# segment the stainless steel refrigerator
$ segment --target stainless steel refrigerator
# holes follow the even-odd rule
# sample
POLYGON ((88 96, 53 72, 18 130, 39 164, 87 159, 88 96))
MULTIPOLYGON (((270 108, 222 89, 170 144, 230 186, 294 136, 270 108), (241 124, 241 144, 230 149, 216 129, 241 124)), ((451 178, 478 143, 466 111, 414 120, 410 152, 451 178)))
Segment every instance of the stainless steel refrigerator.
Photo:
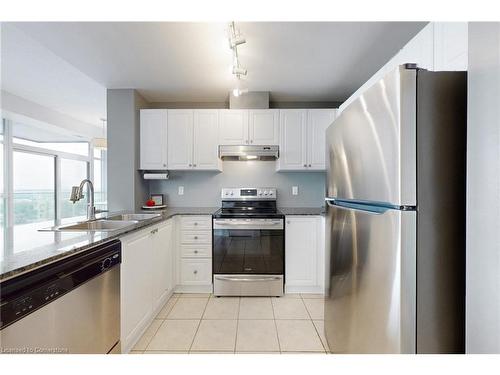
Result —
POLYGON ((369 88, 355 101, 349 105, 327 130, 327 218, 326 222, 327 258, 327 294, 325 302, 325 333, 332 353, 464 353, 465 321, 465 229, 467 72, 429 72, 408 64, 395 69, 369 88))

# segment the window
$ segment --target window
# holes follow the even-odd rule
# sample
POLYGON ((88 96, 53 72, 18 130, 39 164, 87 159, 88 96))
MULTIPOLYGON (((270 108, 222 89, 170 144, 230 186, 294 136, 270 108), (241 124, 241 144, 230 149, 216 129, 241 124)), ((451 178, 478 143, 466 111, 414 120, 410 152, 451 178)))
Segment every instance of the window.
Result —
POLYGON ((69 200, 72 186, 79 185, 82 180, 90 177, 95 184, 95 195, 96 207, 102 209, 106 208, 106 149, 93 150, 88 141, 82 141, 81 137, 73 135, 49 125, 45 128, 39 124, 27 125, 3 119, 0 128, 0 261, 8 255, 51 243, 62 238, 58 233, 37 236, 37 244, 33 243, 33 233, 40 229, 67 222, 72 222, 85 219, 87 213, 88 187, 84 194, 85 198, 74 204, 69 200))
POLYGON ((5 194, 4 175, 5 171, 4 166, 4 154, 5 150, 4 145, 4 120, 0 124, 0 260, 4 259, 5 237, 6 220, 5 213, 6 215, 5 204, 5 194))
POLYGON ((107 154, 107 150, 102 148, 94 148, 93 171, 93 180, 95 192, 95 198, 96 208, 103 210, 107 210, 107 170, 106 166, 107 166, 106 158, 107 154))
MULTIPOLYGON (((88 174, 88 163, 83 161, 67 159, 62 158, 60 163, 61 185, 61 190, 59 196, 59 202, 61 209, 61 216, 62 222, 66 222, 75 221, 75 219, 85 219, 87 214, 87 199, 83 199, 73 204, 69 199, 72 186, 79 185, 81 181, 87 178, 88 174)), ((86 193, 84 198, 88 198, 88 193, 86 193)))
MULTIPOLYGON (((13 151, 13 212, 14 228, 13 235, 14 253, 24 250, 33 246, 32 234, 41 228, 54 225, 55 221, 55 160, 53 156, 25 152, 13 151)), ((48 238, 47 243, 52 241, 48 238)))

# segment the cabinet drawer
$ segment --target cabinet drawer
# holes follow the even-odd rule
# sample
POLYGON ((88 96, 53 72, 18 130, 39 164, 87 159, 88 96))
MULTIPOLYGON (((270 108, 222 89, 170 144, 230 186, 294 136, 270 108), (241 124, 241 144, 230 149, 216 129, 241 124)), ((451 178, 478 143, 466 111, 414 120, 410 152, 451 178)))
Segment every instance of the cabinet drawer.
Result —
POLYGON ((209 216, 181 216, 181 230, 211 230, 212 228, 211 224, 212 218, 209 216))
POLYGON ((181 245, 181 257, 194 257, 211 258, 212 254, 212 247, 209 245, 205 245, 201 244, 203 245, 181 245))
POLYGON ((181 259, 181 284, 186 285, 210 285, 212 282, 212 259, 181 259))
POLYGON ((210 245, 212 241, 212 231, 182 231, 181 234, 181 243, 184 244, 206 244, 210 245))

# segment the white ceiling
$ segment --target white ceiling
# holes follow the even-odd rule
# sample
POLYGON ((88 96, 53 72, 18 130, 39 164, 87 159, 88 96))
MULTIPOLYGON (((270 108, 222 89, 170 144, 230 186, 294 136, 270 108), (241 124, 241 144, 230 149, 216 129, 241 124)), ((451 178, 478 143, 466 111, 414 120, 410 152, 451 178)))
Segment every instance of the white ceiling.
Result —
POLYGON ((69 116, 85 124, 102 127, 102 122, 98 119, 106 117, 106 88, 91 78, 37 41, 37 39, 28 35, 12 24, 1 23, 1 86, 3 90, 49 109, 69 116))
MULTIPOLYGON (((7 24, 8 37, 2 36, 2 87, 12 93, 71 115, 88 123, 99 125, 99 118, 105 116, 105 88, 136 88, 149 102, 224 102, 235 84, 229 69, 231 54, 227 41, 225 23, 181 23, 177 22, 143 23, 82 22, 70 23, 37 22, 7 24)), ((343 101, 384 64, 426 24, 422 22, 327 22, 253 22, 236 24, 248 41, 239 48, 240 63, 248 69, 247 87, 252 91, 269 91, 273 101, 343 101)))

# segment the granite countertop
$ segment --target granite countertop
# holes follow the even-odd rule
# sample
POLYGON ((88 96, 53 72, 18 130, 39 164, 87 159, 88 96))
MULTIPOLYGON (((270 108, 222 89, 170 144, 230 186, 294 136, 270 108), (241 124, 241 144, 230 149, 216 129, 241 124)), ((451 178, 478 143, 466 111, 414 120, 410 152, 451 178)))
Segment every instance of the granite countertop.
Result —
POLYGON ((281 207, 280 206, 279 211, 285 215, 313 215, 320 216, 325 214, 325 207, 281 207))
MULTIPOLYGON (((33 237, 30 241, 33 246, 14 253, 12 248, 5 249, 4 254, 4 259, 0 261, 0 282, 8 279, 20 274, 68 256, 80 253, 101 243, 118 238, 126 234, 166 220, 177 215, 212 215, 218 208, 206 207, 208 208, 190 207, 174 207, 161 210, 141 210, 136 213, 160 213, 162 216, 152 219, 144 220, 122 229, 110 232, 34 232, 33 237)), ((116 212, 98 216, 98 218, 104 218, 125 212, 116 212)))

